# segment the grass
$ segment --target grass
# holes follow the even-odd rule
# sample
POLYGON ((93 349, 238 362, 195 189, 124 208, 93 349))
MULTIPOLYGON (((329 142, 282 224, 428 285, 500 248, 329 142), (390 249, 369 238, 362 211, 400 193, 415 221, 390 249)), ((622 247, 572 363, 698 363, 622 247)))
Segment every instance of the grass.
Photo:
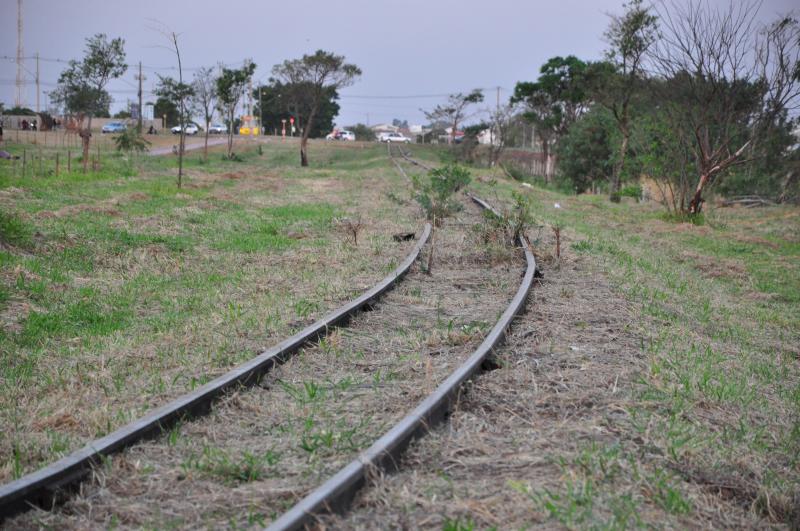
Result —
MULTIPOLYGON (((714 485, 725 484, 728 494, 715 503, 733 503, 756 518, 788 524, 800 518, 796 503, 800 496, 800 476, 797 467, 800 444, 800 368, 798 364, 800 337, 800 211, 789 206, 744 210, 711 210, 702 221, 666 218, 658 206, 628 202, 614 204, 601 197, 564 195, 548 190, 532 189, 535 216, 539 224, 558 225, 570 236, 569 252, 589 258, 613 280, 617 290, 642 309, 639 324, 646 338, 642 350, 647 362, 629 389, 628 419, 621 427, 623 444, 614 450, 616 466, 626 470, 621 479, 610 478, 602 449, 592 449, 591 463, 563 463, 563 481, 559 490, 539 491, 528 485, 514 486, 551 518, 568 527, 639 527, 636 515, 644 506, 654 506, 686 523, 711 510, 707 494, 718 492, 714 485)), ((478 183, 477 188, 484 195, 510 202, 510 191, 523 188, 502 178, 496 186, 478 183)))
POLYGON ((23 178, 20 165, 5 161, 0 166, 0 482, 26 473, 131 420, 143 412, 209 380, 354 295, 352 277, 360 287, 371 285, 408 250, 390 240, 394 232, 417 229, 413 210, 392 204, 385 195, 404 186, 378 145, 354 151, 325 143, 311 144, 312 168, 300 169, 296 144, 265 143, 260 155, 254 144, 237 144, 238 161, 223 160, 221 147, 213 148, 206 163, 196 151, 187 155, 183 189, 176 188, 173 156, 129 158, 101 149, 99 171, 83 174, 73 155, 71 172, 66 172, 66 148, 6 143, 3 147, 12 153, 41 154, 43 170, 31 162, 23 178), (366 226, 362 244, 355 248, 334 229, 333 219, 361 210, 366 226), (55 175, 55 152, 60 156, 60 175, 55 175))

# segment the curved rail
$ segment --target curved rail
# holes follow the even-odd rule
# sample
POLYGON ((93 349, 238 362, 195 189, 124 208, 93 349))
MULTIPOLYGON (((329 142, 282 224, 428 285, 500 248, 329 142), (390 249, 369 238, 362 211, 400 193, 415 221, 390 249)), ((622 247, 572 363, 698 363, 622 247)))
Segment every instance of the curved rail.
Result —
POLYGON ((430 235, 430 225, 426 224, 415 247, 402 263, 380 282, 357 298, 327 314, 319 320, 248 361, 197 389, 180 397, 102 438, 94 440, 79 450, 47 466, 0 487, 0 523, 5 518, 26 510, 33 505, 47 506, 55 500, 59 490, 81 481, 92 465, 100 462, 106 456, 119 451, 142 439, 155 437, 186 416, 200 416, 210 411, 211 404, 225 392, 237 386, 251 385, 272 368, 288 359, 306 343, 325 336, 330 328, 345 324, 350 317, 391 289, 410 269, 430 235))
MULTIPOLYGON (((366 483, 366 477, 371 470, 395 470, 400 456, 413 439, 421 437, 434 425, 442 421, 456 398, 463 383, 479 371, 491 352, 504 341, 506 332, 514 317, 521 311, 532 285, 536 268, 535 258, 526 239, 522 236, 519 242, 524 251, 526 260, 526 271, 520 286, 507 308, 476 351, 458 368, 430 395, 425 399, 409 414, 370 447, 323 484, 304 498, 270 525, 268 531, 296 530, 312 525, 317 514, 328 512, 341 512, 346 509, 358 490, 366 483)), ((474 196, 469 197, 479 205, 496 212, 488 203, 474 196)))

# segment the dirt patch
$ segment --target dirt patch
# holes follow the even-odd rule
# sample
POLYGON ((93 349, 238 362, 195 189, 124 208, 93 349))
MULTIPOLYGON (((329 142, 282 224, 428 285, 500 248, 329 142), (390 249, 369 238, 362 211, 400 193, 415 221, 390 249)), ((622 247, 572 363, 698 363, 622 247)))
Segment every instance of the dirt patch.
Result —
POLYGON ((727 278, 740 281, 745 280, 750 277, 744 264, 737 260, 729 259, 714 258, 687 251, 683 251, 680 256, 679 261, 690 261, 701 273, 705 278, 727 278))
POLYGON ((40 218, 45 219, 60 218, 74 216, 83 213, 95 213, 115 217, 121 216, 121 212, 117 209, 110 206, 80 204, 78 205, 70 205, 59 209, 55 211, 41 211, 36 215, 40 218))

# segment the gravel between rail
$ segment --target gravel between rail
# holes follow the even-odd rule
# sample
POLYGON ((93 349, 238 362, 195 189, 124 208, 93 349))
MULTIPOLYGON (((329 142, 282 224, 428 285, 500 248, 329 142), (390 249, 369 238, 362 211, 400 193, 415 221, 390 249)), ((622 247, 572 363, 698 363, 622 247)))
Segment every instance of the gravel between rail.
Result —
POLYGON ((186 424, 160 439, 139 444, 95 470, 93 483, 84 485, 79 495, 54 511, 32 511, 7 523, 15 528, 54 526, 59 528, 156 527, 234 527, 266 524, 373 442, 423 398, 472 352, 503 310, 518 284, 521 266, 516 255, 498 262, 476 246, 471 229, 480 219, 480 209, 464 199, 464 210, 437 232, 436 262, 431 275, 413 269, 405 281, 370 311, 355 318, 349 328, 339 330, 269 374, 255 390, 233 394, 217 406, 209 417, 186 424))

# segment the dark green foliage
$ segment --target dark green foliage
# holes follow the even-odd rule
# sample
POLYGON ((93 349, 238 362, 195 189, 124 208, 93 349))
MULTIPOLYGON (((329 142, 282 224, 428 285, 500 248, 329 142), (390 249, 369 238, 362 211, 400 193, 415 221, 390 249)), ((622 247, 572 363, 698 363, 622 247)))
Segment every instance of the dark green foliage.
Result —
POLYGON ((26 116, 35 116, 36 112, 29 108, 16 106, 6 110, 0 109, 5 114, 11 115, 26 116))
POLYGON ((177 125, 179 122, 179 111, 176 103, 165 97, 158 97, 154 105, 154 115, 156 119, 161 119, 166 115, 166 127, 171 127, 177 125))
MULTIPOLYGON (((279 80, 272 78, 268 84, 253 90, 254 101, 258 102, 255 107, 254 114, 262 119, 262 124, 269 131, 282 129, 281 119, 287 120, 287 131, 289 127, 288 121, 290 117, 295 117, 295 124, 303 124, 309 115, 311 110, 309 106, 312 100, 296 97, 308 91, 311 87, 284 83, 279 80)), ((316 138, 323 137, 332 130, 335 118, 339 114, 340 107, 337 101, 339 96, 336 88, 328 87, 322 93, 319 106, 309 132, 309 138, 316 138)))
POLYGON ((114 142, 117 150, 123 152, 129 152, 143 153, 149 148, 150 142, 143 137, 141 135, 135 128, 129 128, 114 137, 114 142))
POLYGON ((596 189, 599 184, 608 182, 612 178, 617 139, 615 122, 609 110, 596 106, 580 120, 573 125, 559 143, 557 149, 560 176, 569 182, 572 189, 578 192, 582 192, 596 189))
POLYGON ((90 116, 97 116, 107 114, 112 99, 105 89, 108 82, 123 75, 128 68, 125 62, 124 39, 118 38, 108 41, 106 34, 97 34, 87 40, 86 55, 82 61, 71 60, 67 69, 61 73, 56 89, 51 94, 51 99, 55 102, 62 104, 68 113, 83 114, 90 116))

